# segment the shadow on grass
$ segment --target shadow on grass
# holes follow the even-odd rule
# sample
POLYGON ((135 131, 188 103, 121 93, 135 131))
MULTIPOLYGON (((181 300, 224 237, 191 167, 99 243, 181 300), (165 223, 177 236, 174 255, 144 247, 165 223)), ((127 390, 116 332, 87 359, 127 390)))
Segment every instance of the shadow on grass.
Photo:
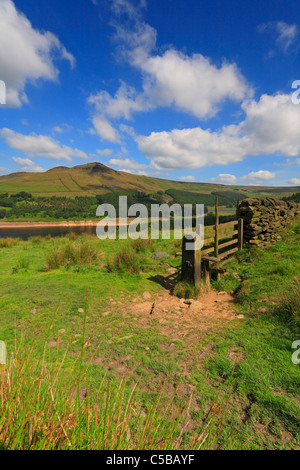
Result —
POLYGON ((181 277, 177 274, 166 276, 161 275, 157 274, 158 275, 151 276, 147 279, 158 284, 168 291, 172 294, 176 285, 180 278, 181 277))

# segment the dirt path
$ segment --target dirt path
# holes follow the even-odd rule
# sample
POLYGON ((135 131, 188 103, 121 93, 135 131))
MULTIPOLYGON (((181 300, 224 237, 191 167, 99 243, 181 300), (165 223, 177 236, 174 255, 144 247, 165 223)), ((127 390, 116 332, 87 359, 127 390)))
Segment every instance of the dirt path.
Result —
MULTIPOLYGON (((157 296, 146 300, 140 298, 134 299, 129 306, 128 304, 123 307, 124 312, 128 311, 136 317, 134 319, 140 328, 146 328, 150 327, 154 324, 158 325, 160 333, 174 339, 183 339, 188 336, 189 344, 194 341, 197 341, 204 333, 208 334, 211 330, 229 325, 230 323, 239 321, 244 317, 237 314, 234 306, 235 300, 233 296, 224 292, 219 293, 213 290, 201 296, 198 300, 188 300, 180 299, 172 295, 167 291, 157 296)), ((144 297, 151 297, 148 293, 144 293, 144 297)))

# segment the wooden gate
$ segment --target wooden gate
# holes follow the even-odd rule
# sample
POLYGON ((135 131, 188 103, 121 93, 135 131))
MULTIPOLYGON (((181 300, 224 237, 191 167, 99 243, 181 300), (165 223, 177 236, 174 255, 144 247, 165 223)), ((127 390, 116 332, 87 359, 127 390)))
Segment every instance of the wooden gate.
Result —
POLYGON ((204 240, 204 247, 196 253, 190 253, 187 260, 187 255, 185 251, 185 243, 183 240, 182 255, 182 279, 197 285, 201 285, 201 271, 204 276, 206 283, 210 285, 210 279, 213 272, 216 273, 216 279, 220 278, 221 273, 225 271, 223 267, 234 255, 237 252, 243 249, 243 219, 236 220, 222 224, 219 223, 219 217, 218 198, 216 198, 215 214, 214 237, 209 238, 204 240))

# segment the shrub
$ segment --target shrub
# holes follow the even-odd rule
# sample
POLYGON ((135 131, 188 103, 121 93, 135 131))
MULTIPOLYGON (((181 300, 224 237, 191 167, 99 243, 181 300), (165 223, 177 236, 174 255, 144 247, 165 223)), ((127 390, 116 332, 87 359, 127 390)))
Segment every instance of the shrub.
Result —
POLYGON ((30 264, 30 260, 29 257, 25 256, 21 258, 18 261, 17 265, 17 269, 22 269, 26 270, 28 269, 30 264))
POLYGON ((140 261, 136 253, 132 248, 128 247, 124 247, 123 249, 116 254, 112 262, 108 266, 111 271, 115 271, 122 272, 126 271, 130 273, 135 274, 139 273, 140 267, 140 261))
POLYGON ((97 249, 93 246, 85 242, 75 244, 68 242, 65 246, 59 247, 54 247, 50 252, 47 257, 47 266, 49 270, 57 269, 61 266, 69 267, 76 265, 85 265, 92 264, 96 261, 98 256, 97 249))
POLYGON ((77 240, 79 236, 78 234, 74 232, 69 232, 71 233, 68 233, 66 237, 70 240, 73 241, 77 240))
POLYGON ((3 238, 5 239, 0 239, 0 248, 9 248, 13 247, 20 242, 20 239, 18 238, 3 238))
POLYGON ((136 253, 143 253, 147 251, 153 251, 153 241, 150 239, 144 239, 138 238, 137 240, 133 240, 131 244, 131 245, 133 249, 136 253))
POLYGON ((43 236, 39 235, 30 237, 29 240, 30 241, 34 244, 36 245, 40 244, 45 241, 50 240, 52 238, 50 234, 49 235, 43 236))

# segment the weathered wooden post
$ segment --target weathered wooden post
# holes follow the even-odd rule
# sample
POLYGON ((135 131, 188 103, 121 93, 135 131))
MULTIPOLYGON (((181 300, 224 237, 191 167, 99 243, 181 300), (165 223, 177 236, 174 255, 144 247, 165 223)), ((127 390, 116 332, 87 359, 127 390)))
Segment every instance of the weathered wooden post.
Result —
POLYGON ((243 222, 244 222, 242 218, 239 218, 238 221, 238 249, 240 252, 243 248, 243 222))
MULTIPOLYGON (((215 258, 218 258, 219 254, 219 214, 218 201, 218 197, 216 197, 215 204, 215 247, 214 254, 215 258)), ((217 280, 220 280, 220 274, 218 270, 217 273, 217 280)), ((216 267, 219 268, 219 263, 217 263, 216 267)))
POLYGON ((182 280, 192 284, 200 287, 201 283, 201 249, 197 249, 197 244, 195 240, 195 234, 188 234, 183 237, 182 246, 182 280), (190 249, 192 244, 194 244, 194 249, 190 249))

